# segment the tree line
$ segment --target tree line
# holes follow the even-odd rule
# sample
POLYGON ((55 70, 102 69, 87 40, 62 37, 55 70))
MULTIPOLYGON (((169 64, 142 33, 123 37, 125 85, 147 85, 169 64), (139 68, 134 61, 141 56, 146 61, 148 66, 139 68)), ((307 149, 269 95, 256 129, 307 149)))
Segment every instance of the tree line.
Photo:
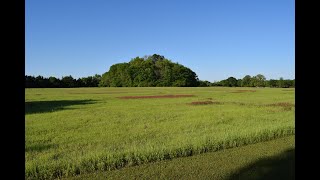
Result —
POLYGON ((229 78, 216 82, 212 83, 208 81, 201 81, 199 86, 215 86, 234 87, 262 87, 281 88, 294 88, 295 86, 295 79, 292 80, 288 79, 283 79, 282 77, 277 80, 275 79, 266 80, 265 76, 261 74, 259 74, 255 76, 246 75, 241 79, 237 79, 233 77, 229 77, 229 78))
POLYGON ((48 78, 39 75, 37 77, 25 75, 25 87, 28 88, 66 88, 85 87, 98 87, 98 85, 101 80, 101 75, 95 74, 97 75, 74 79, 71 75, 63 77, 60 79, 52 76, 48 78))
POLYGON ((132 59, 128 62, 120 63, 112 65, 108 71, 101 75, 95 74, 97 75, 74 79, 71 75, 60 78, 52 77, 46 78, 40 75, 36 77, 25 75, 25 88, 63 88, 86 87, 201 87, 214 86, 237 87, 275 87, 284 88, 295 87, 295 80, 285 79, 281 78, 278 80, 274 79, 266 80, 265 76, 261 74, 254 76, 247 75, 241 79, 237 79, 233 77, 230 77, 224 80, 213 82, 199 80, 196 73, 190 69, 178 63, 173 63, 171 60, 167 59, 163 56, 154 53, 152 56, 137 57, 132 59))

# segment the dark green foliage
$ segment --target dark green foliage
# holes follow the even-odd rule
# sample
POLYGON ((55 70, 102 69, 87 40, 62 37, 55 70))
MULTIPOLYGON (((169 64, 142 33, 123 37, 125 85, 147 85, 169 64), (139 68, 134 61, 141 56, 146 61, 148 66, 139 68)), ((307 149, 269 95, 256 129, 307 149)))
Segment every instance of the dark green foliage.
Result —
POLYGON ((216 81, 212 83, 211 82, 211 86, 221 86, 223 85, 219 82, 221 81, 216 81))
POLYGON ((138 57, 134 58, 128 63, 121 63, 115 64, 110 67, 109 71, 103 74, 101 79, 100 86, 111 87, 143 87, 164 86, 187 87, 191 87, 198 86, 199 82, 196 73, 190 69, 184 66, 177 63, 174 63, 160 55, 155 54, 151 56, 146 56, 143 58, 138 57))
POLYGON ((41 87, 47 87, 49 85, 49 81, 46 77, 45 79, 44 77, 39 75, 39 77, 38 75, 35 79, 35 82, 38 82, 40 88, 41 87))
POLYGON ((280 80, 275 80, 274 84, 273 85, 274 87, 285 88, 290 88, 295 87, 295 79, 291 80, 289 79, 285 79, 285 80, 282 78, 278 79, 280 80))
POLYGON ((54 77, 50 76, 52 77, 49 77, 49 87, 60 87, 61 85, 60 79, 58 79, 54 77))
POLYGON ((199 87, 205 87, 212 86, 212 84, 208 81, 204 80, 206 81, 199 80, 199 87))
POLYGON ((264 75, 260 74, 257 75, 252 77, 250 81, 250 86, 253 87, 265 87, 266 83, 266 79, 264 75))
POLYGON ((25 78, 25 85, 28 89, 29 86, 31 88, 36 87, 36 81, 35 77, 26 75, 25 78))
POLYGON ((250 75, 246 75, 243 79, 238 79, 238 80, 233 77, 229 77, 228 79, 222 80, 221 81, 212 83, 211 86, 216 86, 235 87, 272 87, 287 88, 291 88, 295 87, 295 82, 294 78, 293 80, 288 79, 284 80, 285 79, 281 78, 279 80, 269 79, 271 80, 266 80, 265 76, 261 74, 258 74, 258 75, 251 77, 250 75))
POLYGON ((99 84, 101 80, 101 76, 97 74, 95 76, 91 76, 75 79, 74 79, 71 75, 63 77, 62 78, 61 80, 55 77, 51 76, 49 78, 45 78, 42 76, 37 76, 37 77, 25 75, 25 87, 28 88, 66 88, 85 87, 98 87, 99 84))
POLYGON ((173 63, 171 60, 167 59, 163 56, 156 54, 151 55, 153 56, 135 57, 129 62, 115 64, 110 67, 109 71, 103 74, 102 76, 97 74, 95 76, 91 76, 75 79, 71 75, 63 77, 60 79, 53 77, 45 78, 42 76, 25 76, 25 88, 63 88, 86 87, 162 87, 201 87, 214 86, 237 87, 268 87, 291 88, 295 87, 295 80, 285 79, 281 78, 278 80, 271 79, 267 81, 265 76, 261 74, 254 76, 247 75, 241 79, 237 79, 233 77, 230 77, 224 80, 212 83, 208 81, 203 81, 198 79, 197 74, 190 69, 178 63, 173 63))
POLYGON ((227 86, 232 87, 237 87, 237 79, 233 77, 230 77, 226 80, 227 86))
POLYGON ((71 75, 69 76, 62 77, 61 81, 62 87, 67 88, 71 88, 75 87, 76 83, 76 81, 71 75))
POLYGON ((233 87, 238 87, 239 82, 238 81, 237 79, 233 77, 229 77, 228 79, 223 80, 219 82, 213 83, 212 86, 218 86, 233 87))
POLYGON ((278 87, 283 87, 284 85, 284 79, 281 77, 278 82, 277 85, 278 83, 278 87))
POLYGON ((91 76, 85 77, 82 78, 77 80, 79 82, 78 84, 79 86, 77 87, 97 87, 101 79, 101 76, 96 74, 95 76, 91 76))
POLYGON ((246 75, 242 80, 242 82, 241 86, 244 87, 249 87, 251 83, 251 76, 250 75, 246 75))
POLYGON ((268 86, 271 87, 277 87, 277 80, 271 79, 268 81, 268 86))
POLYGON ((242 79, 238 79, 237 82, 237 87, 241 87, 242 85, 242 79))
POLYGON ((273 85, 275 85, 275 87, 284 88, 288 88, 295 87, 295 82, 294 78, 293 80, 288 79, 284 80, 282 77, 278 80, 274 80, 277 82, 273 85))

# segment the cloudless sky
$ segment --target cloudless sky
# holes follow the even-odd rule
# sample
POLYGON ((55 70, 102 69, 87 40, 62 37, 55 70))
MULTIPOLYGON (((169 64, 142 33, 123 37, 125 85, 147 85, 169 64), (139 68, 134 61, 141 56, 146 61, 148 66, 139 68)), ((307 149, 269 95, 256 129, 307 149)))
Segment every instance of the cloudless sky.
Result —
POLYGON ((294 0, 26 0, 25 29, 25 47, 26 75, 41 75, 45 77, 54 76, 60 78, 71 74, 75 78, 84 77, 96 74, 102 74, 109 70, 110 66, 116 63, 129 62, 133 57, 156 54, 160 54, 193 70, 201 80, 218 81, 229 77, 242 78, 247 74, 252 76, 261 73, 268 79, 278 79, 282 77, 286 79, 295 79, 295 24, 294 0))

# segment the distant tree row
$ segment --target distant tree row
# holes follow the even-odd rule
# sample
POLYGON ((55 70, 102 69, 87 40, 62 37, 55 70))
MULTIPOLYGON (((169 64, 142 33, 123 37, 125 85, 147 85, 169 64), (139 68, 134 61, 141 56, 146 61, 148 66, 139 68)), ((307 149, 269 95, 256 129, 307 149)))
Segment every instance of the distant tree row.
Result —
POLYGON ((75 79, 71 76, 72 75, 63 77, 61 79, 54 77, 45 78, 39 75, 37 77, 25 75, 25 88, 62 88, 85 87, 157 87, 155 86, 164 87, 204 87, 213 86, 236 87, 275 87, 284 88, 295 87, 295 80, 285 79, 281 78, 278 80, 273 79, 267 80, 264 75, 260 74, 253 76, 247 75, 241 79, 237 79, 232 77, 216 82, 212 82, 199 80, 195 72, 188 68, 178 63, 174 63, 163 56, 154 53, 152 56, 137 57, 128 62, 115 64, 110 67, 109 71, 105 72, 102 76, 97 74, 96 75, 75 79))
POLYGON ((295 79, 292 79, 294 80, 280 78, 279 80, 274 79, 266 80, 265 76, 261 74, 259 74, 255 76, 246 75, 243 79, 237 79, 233 77, 230 77, 224 80, 219 81, 217 82, 211 83, 208 81, 202 81, 199 85, 206 86, 215 86, 234 87, 261 87, 284 88, 288 88, 295 87, 295 79))
POLYGON ((37 77, 25 75, 25 87, 28 88, 65 88, 84 87, 97 87, 101 79, 101 75, 94 75, 96 76, 91 76, 75 79, 70 75, 71 76, 66 76, 61 78, 61 79, 54 77, 45 78, 45 77, 39 75, 37 77))
MULTIPOLYGON (((65 76, 61 79, 54 77, 45 78, 39 75, 37 77, 25 75, 25 88, 62 88, 85 87, 94 87, 103 86, 104 81, 102 80, 101 76, 96 74, 95 76, 91 76, 75 79, 71 76, 65 76)), ((281 78, 278 80, 273 79, 267 80, 263 75, 259 74, 257 76, 253 76, 247 75, 241 79, 237 79, 233 77, 228 78, 220 81, 211 83, 212 82, 199 80, 196 83, 198 87, 218 86, 231 87, 261 87, 284 88, 290 88, 295 87, 295 80, 285 79, 281 78)))
POLYGON ((151 56, 138 57, 131 59, 131 61, 127 63, 121 63, 115 64, 110 67, 109 71, 103 74, 101 79, 100 86, 109 87, 147 87, 164 86, 168 87, 172 86, 177 87, 195 87, 199 85, 199 80, 195 72, 188 68, 180 64, 171 62, 171 61, 160 55, 155 54, 151 56))

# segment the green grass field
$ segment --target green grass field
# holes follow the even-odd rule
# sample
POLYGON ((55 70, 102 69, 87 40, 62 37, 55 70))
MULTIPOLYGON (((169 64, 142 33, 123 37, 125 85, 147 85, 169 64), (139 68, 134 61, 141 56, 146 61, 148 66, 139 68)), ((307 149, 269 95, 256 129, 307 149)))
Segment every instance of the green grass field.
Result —
POLYGON ((294 89, 246 88, 224 88, 220 87, 186 88, 158 87, 160 88, 85 88, 63 89, 26 89, 25 109, 26 139, 25 153, 26 161, 26 179, 50 179, 62 177, 69 177, 77 175, 109 170, 152 162, 199 154, 264 141, 295 134, 294 89), (170 95, 195 95, 191 97, 167 98, 122 99, 117 97, 125 96, 170 95), (192 102, 204 102, 205 100, 210 104, 198 105, 193 105, 192 102))
POLYGON ((215 152, 210 152, 198 155, 151 163, 138 166, 128 167, 118 170, 86 174, 67 179, 75 180, 98 179, 185 179, 203 179, 226 180, 290 180, 295 179, 295 141, 294 136, 289 136, 269 141, 262 142, 250 145, 227 149, 215 152))

